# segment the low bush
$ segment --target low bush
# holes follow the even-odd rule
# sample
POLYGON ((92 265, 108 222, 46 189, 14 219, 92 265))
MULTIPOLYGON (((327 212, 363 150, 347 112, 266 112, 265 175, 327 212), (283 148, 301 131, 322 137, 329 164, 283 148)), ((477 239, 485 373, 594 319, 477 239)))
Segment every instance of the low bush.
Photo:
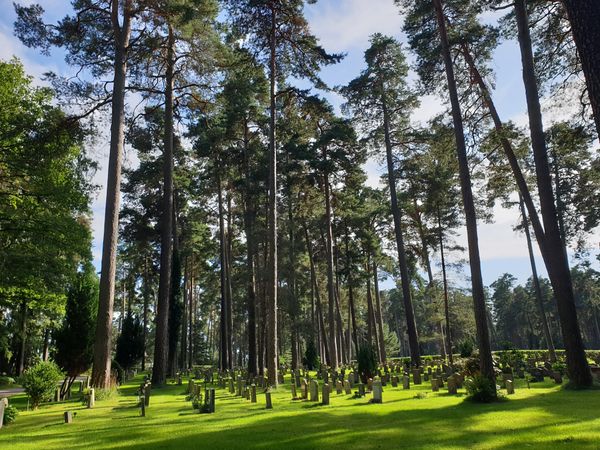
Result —
POLYGON ((17 416, 19 412, 17 408, 11 405, 9 405, 5 408, 4 413, 3 424, 8 425, 15 421, 17 416))
POLYGON ((366 344, 359 348, 357 355, 358 367, 359 374, 363 383, 367 383, 369 378, 373 378, 377 370, 378 365, 377 361, 377 357, 375 349, 372 345, 366 344))
POLYGON ((461 357, 466 358, 472 356, 474 350, 474 346, 472 341, 470 340, 464 340, 458 344, 458 349, 461 357))
POLYGON ((40 404, 44 401, 52 399, 58 383, 65 377, 54 361, 42 361, 26 370, 20 378, 20 382, 30 400, 33 409, 37 409, 40 404))
POLYGON ((476 402, 487 403, 491 402, 497 399, 496 386, 491 380, 479 374, 465 380, 465 387, 467 392, 468 398, 476 402))

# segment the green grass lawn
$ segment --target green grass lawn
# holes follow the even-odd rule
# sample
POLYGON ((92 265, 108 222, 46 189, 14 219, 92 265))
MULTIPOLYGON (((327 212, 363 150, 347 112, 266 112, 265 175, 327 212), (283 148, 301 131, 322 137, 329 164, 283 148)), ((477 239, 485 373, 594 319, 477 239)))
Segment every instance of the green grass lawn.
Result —
MULTIPOLYGON (((264 410, 264 394, 258 396, 258 403, 254 404, 228 393, 226 389, 217 389, 216 414, 197 414, 186 401, 182 386, 172 386, 153 390, 147 417, 139 417, 135 393, 139 378, 123 386, 119 397, 97 402, 95 409, 87 409, 76 401, 43 406, 37 411, 21 412, 16 422, 0 430, 0 449, 14 450, 25 449, 200 449, 366 449, 426 448, 430 449, 467 448, 517 449, 524 448, 600 448, 600 390, 576 391, 564 390, 550 382, 532 384, 529 390, 522 380, 518 380, 516 394, 494 404, 475 404, 465 400, 464 393, 452 397, 444 392, 432 393, 428 383, 409 389, 384 387, 383 404, 370 404, 367 398, 356 399, 349 395, 331 394, 331 405, 323 406, 308 402, 291 401, 289 378, 273 395, 274 410, 264 410), (73 424, 67 425, 62 422, 65 410, 77 411, 73 424), (427 393, 425 398, 415 398, 416 393, 427 393)), ((27 403, 23 396, 10 399, 22 411, 27 403)))

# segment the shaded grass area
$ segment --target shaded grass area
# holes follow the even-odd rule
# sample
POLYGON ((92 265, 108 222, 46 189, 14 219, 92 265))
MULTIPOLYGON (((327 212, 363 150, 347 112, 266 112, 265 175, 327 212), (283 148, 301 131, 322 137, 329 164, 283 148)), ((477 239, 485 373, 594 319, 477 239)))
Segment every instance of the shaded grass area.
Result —
MULTIPOLYGON (((215 414, 197 414, 185 400, 182 386, 172 386, 153 390, 146 417, 140 417, 135 392, 141 378, 132 381, 122 387, 120 397, 96 403, 96 408, 88 410, 80 402, 72 401, 42 406, 38 411, 20 412, 17 422, 0 430, 0 447, 12 450, 25 449, 194 449, 198 448, 221 449, 243 448, 264 449, 375 449, 398 448, 447 449, 458 448, 504 449, 523 448, 600 448, 600 390, 580 391, 564 390, 550 382, 532 384, 530 389, 518 379, 516 394, 503 401, 491 404, 475 404, 465 400, 464 391, 453 397, 444 392, 432 393, 427 383, 410 389, 384 387, 383 404, 370 404, 367 398, 354 398, 350 395, 332 393, 329 407, 302 401, 292 401, 288 376, 285 384, 273 393, 274 410, 264 410, 265 401, 262 393, 258 395, 258 403, 254 404, 228 393, 227 389, 217 389, 215 414), (67 410, 77 412, 73 425, 64 425, 62 415, 67 410), (425 398, 414 398, 417 393, 427 393, 425 398)), ((21 409, 26 407, 26 399, 21 396, 11 399, 11 403, 21 409)))

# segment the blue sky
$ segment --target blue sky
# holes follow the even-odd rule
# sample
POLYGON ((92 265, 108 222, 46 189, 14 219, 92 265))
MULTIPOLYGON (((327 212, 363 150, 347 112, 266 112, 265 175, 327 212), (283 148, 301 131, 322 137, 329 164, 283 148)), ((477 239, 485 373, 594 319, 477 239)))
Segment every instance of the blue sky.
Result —
MULTIPOLYGON (((327 51, 347 53, 343 63, 324 69, 322 76, 327 83, 334 86, 344 84, 356 76, 363 67, 363 53, 367 48, 369 35, 379 32, 404 40, 401 30, 402 20, 400 12, 391 0, 321 0, 316 4, 306 6, 306 14, 313 31, 327 51)), ((480 224, 480 245, 484 282, 488 285, 505 272, 512 272, 521 283, 531 275, 524 236, 512 230, 518 219, 517 211, 495 208, 495 224, 480 224)), ((526 109, 520 69, 520 59, 516 42, 506 42, 497 49, 492 66, 496 73, 496 90, 493 94, 502 120, 512 120, 521 125, 526 126, 526 109)), ((0 58, 5 59, 15 55, 21 59, 29 73, 38 78, 46 71, 50 70, 65 74, 71 73, 64 63, 60 53, 54 52, 51 58, 41 56, 36 50, 27 49, 13 36, 12 27, 15 18, 11 0, 0 0, 3 13, 0 17, 0 58)), ((105 192, 101 191, 94 200, 93 209, 94 252, 96 265, 99 266, 105 192)), ((424 121, 441 110, 443 100, 432 96, 426 96, 412 118, 416 121, 424 121)), ((91 155, 100 162, 102 169, 96 174, 96 182, 104 187, 106 179, 107 143, 101 136, 91 155)), ((65 15, 68 10, 68 2, 60 0, 37 0, 47 10, 47 18, 55 20, 65 15)), ((384 171, 378 160, 370 160, 367 165, 370 183, 375 184, 384 171)), ((590 240, 590 247, 597 248, 600 236, 597 232, 590 240)), ((465 274, 455 274, 455 282, 466 286, 465 274)), ((542 260, 537 251, 538 269, 545 276, 542 260)), ((340 99, 330 94, 329 99, 337 107, 340 103, 340 99)), ((126 163, 134 164, 135 158, 130 154, 126 154, 126 163)), ((546 122, 555 116, 557 112, 553 111, 545 116, 546 122)), ((466 246, 463 231, 457 241, 466 246)), ((383 285, 391 286, 391 280, 383 285)), ((455 259, 462 255, 454 255, 455 259)))

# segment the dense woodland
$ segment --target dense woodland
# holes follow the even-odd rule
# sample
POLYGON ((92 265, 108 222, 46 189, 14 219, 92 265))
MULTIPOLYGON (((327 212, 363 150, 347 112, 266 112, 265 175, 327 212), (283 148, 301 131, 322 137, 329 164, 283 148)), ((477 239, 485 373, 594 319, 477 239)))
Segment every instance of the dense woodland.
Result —
POLYGON ((209 364, 221 369, 245 368, 250 375, 265 374, 276 387, 278 368, 321 363, 336 368, 355 360, 359 349, 372 348, 381 363, 403 356, 419 367, 423 354, 449 357, 474 344, 483 376, 494 377, 492 351, 506 348, 539 349, 564 349, 571 382, 582 387, 593 382, 583 350, 600 348, 600 277, 588 244, 600 220, 600 163, 597 140, 600 122, 600 3, 578 1, 396 0, 408 43, 380 34, 372 35, 361 72, 345 86, 326 86, 319 70, 344 58, 321 47, 304 17, 304 0, 73 0, 71 14, 57 23, 46 23, 43 7, 16 5, 15 33, 26 46, 63 54, 74 75, 46 74, 46 88, 37 87, 17 59, 0 62, 0 371, 16 375, 39 359, 53 358, 71 378, 93 367, 92 383, 98 387, 110 387, 121 370, 152 368, 152 382, 159 385, 182 369, 209 364), (477 225, 494 220, 493 208, 498 205, 518 212, 515 224, 531 256, 531 277, 521 286, 509 271, 488 287, 482 282, 477 225), (527 102, 529 126, 524 129, 500 116, 495 106, 493 51, 506 40, 518 40, 527 102), (106 140, 110 144, 101 268, 92 267, 90 203, 98 188, 91 181, 97 165, 89 149, 106 140), (410 119, 424 94, 436 94, 447 110, 424 125, 410 119), (378 186, 368 185, 365 164, 374 159, 387 168, 378 186), (569 112, 569 120, 543 120, 541 105, 551 104, 569 112), (332 93, 344 98, 340 112, 327 101, 332 93), (135 163, 122 166, 124 150, 135 156, 135 163), (543 255, 544 268, 535 266, 534 247, 543 255), (468 246, 456 242, 466 232, 468 246), (393 278, 396 289, 382 289, 393 278), (411 71, 419 81, 408 82, 411 71))

